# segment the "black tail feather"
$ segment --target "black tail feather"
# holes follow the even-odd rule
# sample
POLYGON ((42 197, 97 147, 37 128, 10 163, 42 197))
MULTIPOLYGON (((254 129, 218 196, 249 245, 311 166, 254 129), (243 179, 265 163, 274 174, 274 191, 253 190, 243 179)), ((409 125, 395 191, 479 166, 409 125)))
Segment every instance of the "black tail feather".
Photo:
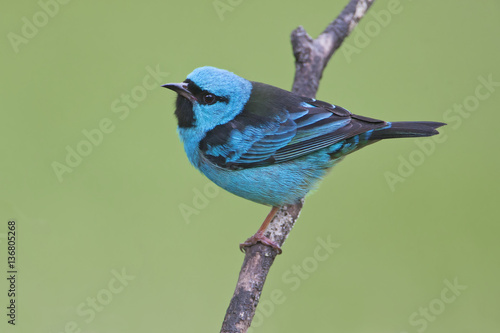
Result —
POLYGON ((369 139, 372 140, 377 140, 393 138, 414 137, 420 137, 431 136, 440 133, 435 129, 447 124, 446 123, 425 121, 417 122, 413 122, 392 122, 390 127, 376 130, 373 132, 369 139))

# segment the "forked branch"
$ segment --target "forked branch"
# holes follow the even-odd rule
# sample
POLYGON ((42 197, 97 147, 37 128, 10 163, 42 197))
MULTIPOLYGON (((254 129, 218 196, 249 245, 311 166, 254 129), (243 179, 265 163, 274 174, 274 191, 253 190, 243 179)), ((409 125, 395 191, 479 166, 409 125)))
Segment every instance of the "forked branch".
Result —
MULTIPOLYGON (((315 97, 324 70, 329 60, 345 39, 353 30, 375 0, 351 0, 337 18, 329 24, 323 32, 315 39, 309 36, 303 27, 299 27, 292 32, 291 41, 295 58, 296 71, 292 91, 303 96, 315 97)), ((245 257, 233 297, 227 310, 222 327, 221 333, 242 333, 247 332, 255 313, 267 275, 277 255, 277 250, 259 243, 246 249, 245 257)), ((267 229, 265 235, 282 246, 299 216, 304 200, 296 204, 281 207, 267 229)))

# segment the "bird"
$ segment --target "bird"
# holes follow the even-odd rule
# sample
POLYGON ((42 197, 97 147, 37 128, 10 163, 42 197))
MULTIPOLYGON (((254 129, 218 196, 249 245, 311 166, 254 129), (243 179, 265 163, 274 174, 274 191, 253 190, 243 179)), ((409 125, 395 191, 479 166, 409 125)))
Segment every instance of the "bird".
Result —
POLYGON ((280 207, 297 203, 316 187, 329 170, 346 156, 366 146, 384 139, 431 136, 439 133, 436 129, 447 124, 440 122, 416 121, 389 122, 354 114, 342 107, 312 98, 302 96, 274 86, 245 79, 229 71, 209 66, 195 68, 182 83, 167 83, 161 86, 177 93, 174 113, 177 119, 177 130, 190 163, 214 183, 231 193, 249 200, 273 207, 256 233, 239 245, 242 251, 258 242, 272 247, 281 253, 281 247, 263 234, 280 207))

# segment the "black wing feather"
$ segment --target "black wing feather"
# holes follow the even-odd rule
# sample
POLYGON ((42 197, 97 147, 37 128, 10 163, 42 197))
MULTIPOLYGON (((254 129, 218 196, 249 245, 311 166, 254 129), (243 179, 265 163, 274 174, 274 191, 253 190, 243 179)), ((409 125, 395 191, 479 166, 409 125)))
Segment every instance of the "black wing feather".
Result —
POLYGON ((261 166, 288 161, 314 152, 356 135, 375 129, 384 127, 388 124, 384 121, 351 114, 347 109, 321 101, 296 95, 290 92, 262 83, 252 82, 253 87, 251 96, 241 113, 228 123, 220 125, 211 130, 200 143, 200 149, 209 160, 222 167, 235 169, 261 166))

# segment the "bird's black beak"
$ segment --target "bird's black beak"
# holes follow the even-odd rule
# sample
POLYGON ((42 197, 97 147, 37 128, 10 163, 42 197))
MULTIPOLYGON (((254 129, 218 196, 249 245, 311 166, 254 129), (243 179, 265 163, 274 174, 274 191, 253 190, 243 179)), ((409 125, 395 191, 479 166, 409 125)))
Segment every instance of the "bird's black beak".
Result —
POLYGON ((191 101, 195 100, 194 96, 191 93, 188 89, 188 84, 184 82, 182 83, 170 83, 162 85, 162 87, 167 88, 174 91, 180 95, 191 101))

